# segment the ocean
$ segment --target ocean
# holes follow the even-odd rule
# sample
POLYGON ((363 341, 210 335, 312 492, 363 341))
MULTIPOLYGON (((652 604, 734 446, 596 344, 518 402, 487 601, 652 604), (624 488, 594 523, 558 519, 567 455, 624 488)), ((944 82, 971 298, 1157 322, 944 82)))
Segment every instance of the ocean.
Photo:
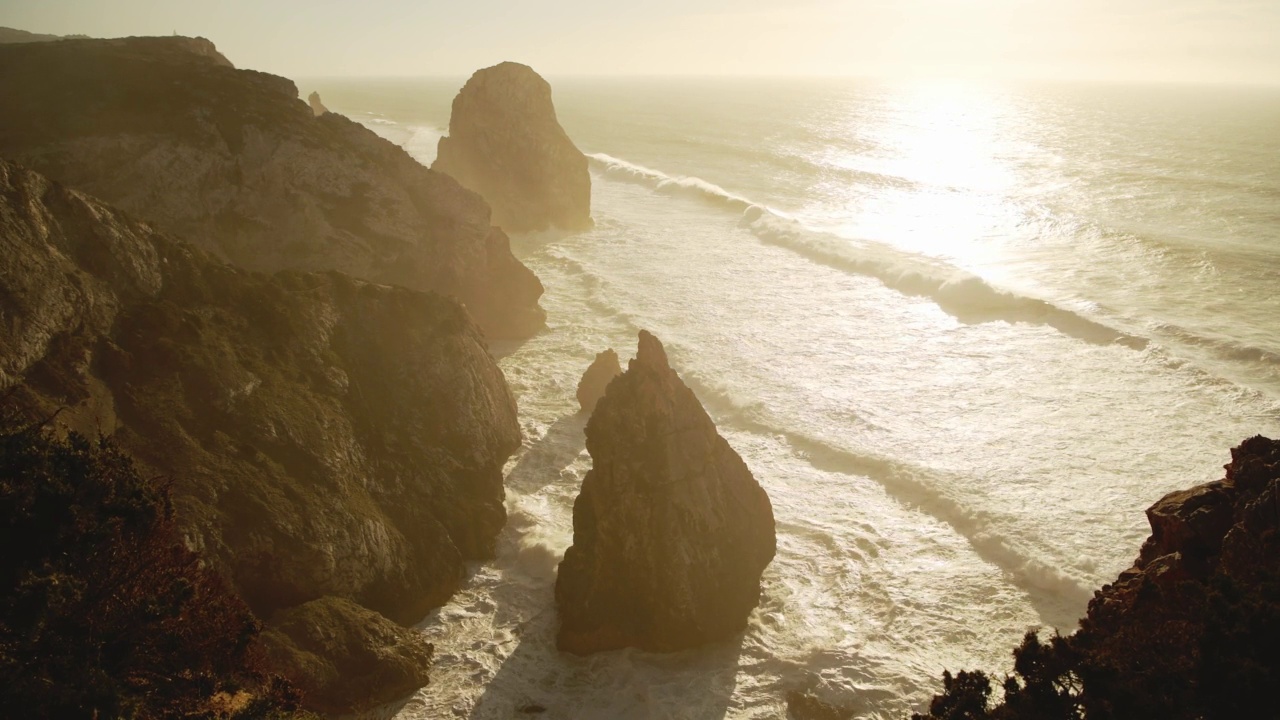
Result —
MULTIPOLYGON (((437 652, 431 685, 380 716, 400 718, 782 718, 788 690, 804 690, 856 710, 856 717, 903 720, 939 690, 942 669, 981 668, 1000 676, 1011 670, 1013 648, 1028 629, 1071 632, 1094 590, 1130 564, 1148 533, 1144 510, 1167 492, 1218 478, 1231 448, 1248 436, 1280 431, 1280 90, 1224 87, 880 82, 851 80, 550 78, 561 124, 591 160, 594 230, 512 237, 515 253, 543 279, 549 329, 526 342, 493 347, 519 404, 525 445, 508 467, 506 525, 496 560, 475 565, 463 591, 420 625, 437 652), (609 346, 630 358, 640 327, 661 337, 675 366, 771 497, 777 521, 778 555, 764 575, 763 599, 741 640, 669 656, 625 650, 580 659, 555 652, 555 566, 572 539, 571 508, 589 462, 573 391, 594 354, 609 346)), ((463 79, 303 80, 298 87, 430 163, 463 79)))

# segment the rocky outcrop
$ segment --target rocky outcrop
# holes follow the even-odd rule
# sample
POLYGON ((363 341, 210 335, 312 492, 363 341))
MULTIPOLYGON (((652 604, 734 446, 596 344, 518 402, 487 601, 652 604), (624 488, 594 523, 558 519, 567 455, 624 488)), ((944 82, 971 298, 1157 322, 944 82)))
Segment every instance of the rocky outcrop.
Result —
MULTIPOLYGON (((1138 621, 1144 606, 1163 594, 1143 589, 1163 588, 1166 595, 1185 591, 1187 583, 1206 586, 1214 577, 1238 585, 1256 585, 1260 572, 1280 579, 1280 510, 1280 443, 1257 435, 1232 450, 1232 460, 1223 479, 1167 495, 1146 511, 1152 534, 1144 544, 1134 565, 1096 593, 1083 626, 1094 634, 1102 627, 1117 626, 1138 621)), ((1157 602, 1168 604, 1168 596, 1157 602)))
POLYGON ((582 377, 577 387, 576 396, 582 412, 590 414, 594 409, 599 400, 603 397, 610 382, 622 372, 618 356, 614 350, 607 349, 597 355, 582 377))
POLYGON ((173 479, 177 512, 190 544, 218 567, 261 618, 326 597, 345 598, 399 623, 415 622, 454 593, 463 577, 465 560, 488 557, 505 519, 502 465, 520 443, 514 400, 478 329, 457 304, 433 294, 371 284, 336 273, 283 272, 270 277, 230 267, 99 202, 9 163, 0 162, 0 393, 35 414, 88 434, 108 433, 151 472, 173 479))
POLYGON ((309 707, 329 714, 346 714, 392 701, 428 684, 428 672, 434 648, 418 631, 402 627, 373 612, 345 599, 328 597, 278 612, 262 636, 270 661, 302 691, 309 707))
POLYGON ((738 454, 723 439, 693 393, 670 367, 660 341, 642 330, 637 355, 626 372, 611 383, 586 426, 586 445, 593 461, 574 506, 574 539, 559 568, 555 594, 560 615, 559 648, 580 654, 631 646, 654 651, 674 651, 729 637, 745 628, 749 615, 759 602, 761 574, 775 554, 775 527, 770 501, 738 454))
POLYGON ((537 278, 512 255, 506 235, 491 225, 487 203, 446 175, 428 170, 397 146, 334 112, 315 117, 289 79, 233 68, 206 39, 165 37, 0 45, 0 154, 75 188, 101 198, 236 265, 253 270, 338 270, 362 279, 457 297, 491 337, 525 337, 543 327, 545 315, 537 303, 543 289, 537 278))
POLYGON ((530 67, 516 63, 507 62, 477 71, 466 83, 453 102, 448 135, 440 140, 433 168, 457 178, 459 182, 483 196, 494 210, 494 223, 508 232, 542 231, 553 227, 571 230, 588 229, 592 224, 590 214, 591 186, 587 160, 568 137, 556 118, 550 85, 530 67))
POLYGON ((322 102, 319 93, 314 91, 308 96, 308 103, 312 110, 314 115, 318 117, 330 111, 326 107, 322 102))

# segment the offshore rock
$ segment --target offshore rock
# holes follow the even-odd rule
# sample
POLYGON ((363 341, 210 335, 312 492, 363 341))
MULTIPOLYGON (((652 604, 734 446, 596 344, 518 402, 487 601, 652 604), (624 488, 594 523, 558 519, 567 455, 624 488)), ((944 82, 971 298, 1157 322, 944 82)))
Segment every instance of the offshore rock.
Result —
POLYGON ((545 314, 537 304, 543 288, 535 275, 512 255, 506 235, 491 224, 487 203, 448 176, 428 170, 400 148, 335 112, 315 117, 289 79, 233 68, 209 41, 198 38, 163 37, 0 44, 0 155, 145 219, 240 267, 264 272, 337 270, 373 282, 435 292, 461 300, 490 337, 527 337, 544 326, 545 314))
POLYGON ((345 599, 328 597, 278 612, 262 636, 271 664, 303 691, 306 704, 314 710, 335 715, 352 713, 394 700, 428 684, 428 671, 434 648, 419 631, 402 627, 374 612, 345 599))
POLYGON ((107 205, 0 160, 0 393, 35 415, 89 435, 109 433, 149 471, 172 480, 175 509, 189 544, 217 567, 260 617, 327 597, 344 598, 399 623, 415 622, 454 593, 463 578, 465 561, 489 557, 505 519, 502 466, 520 443, 514 400, 477 327, 457 304, 433 294, 371 284, 336 273, 283 272, 270 277, 227 266, 107 205))
POLYGON ((582 377, 577 387, 576 396, 582 412, 591 413, 594 409, 599 399, 603 397, 610 382, 622 373, 618 356, 614 350, 608 349, 597 355, 582 377))
POLYGON ((641 330, 637 355, 625 373, 611 383, 586 426, 586 444, 594 462, 574 506, 574 540, 559 568, 555 593, 560 615, 559 649, 581 654, 632 646, 653 651, 675 651, 730 637, 746 628, 748 617, 759 601, 761 575, 775 554, 775 526, 770 501, 740 457, 721 436, 695 396, 670 366, 660 341, 641 330))
POLYGON ((315 116, 319 117, 330 111, 326 107, 322 102, 319 93, 314 91, 308 96, 308 103, 312 110, 315 116))
POLYGON ((592 227, 590 214, 591 188, 587 159, 571 141, 556 118, 550 85, 528 66, 507 62, 475 72, 453 101, 448 136, 440 139, 434 169, 455 177, 462 185, 482 195, 493 209, 494 223, 508 232, 540 231, 555 228, 578 230, 592 227))

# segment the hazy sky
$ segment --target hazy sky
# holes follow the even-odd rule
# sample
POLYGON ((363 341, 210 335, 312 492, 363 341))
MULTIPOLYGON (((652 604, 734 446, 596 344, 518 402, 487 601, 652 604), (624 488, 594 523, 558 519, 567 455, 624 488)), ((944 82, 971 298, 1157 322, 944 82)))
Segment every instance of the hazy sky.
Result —
POLYGON ((47 33, 110 36, 177 33, 209 37, 237 65, 295 77, 335 75, 463 75, 505 59, 522 61, 549 75, 597 74, 886 75, 1032 77, 1280 84, 1280 0, 635 0, 611 3, 606 0, 448 0, 0 0, 0 25, 47 33))

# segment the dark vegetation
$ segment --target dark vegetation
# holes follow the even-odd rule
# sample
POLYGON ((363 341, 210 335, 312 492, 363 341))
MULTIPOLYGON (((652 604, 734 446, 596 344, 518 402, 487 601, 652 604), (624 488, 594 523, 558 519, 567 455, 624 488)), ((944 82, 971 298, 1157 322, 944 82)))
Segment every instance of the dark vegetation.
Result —
POLYGON ((106 439, 92 441, 73 433, 59 440, 40 424, 23 423, 13 412, 0 411, 0 587, 0 714, 37 718, 259 718, 283 716, 297 706, 299 694, 283 681, 264 672, 258 642, 259 622, 219 577, 183 544, 175 523, 167 484, 142 478, 131 460, 106 439))
POLYGON ((1014 653, 1014 674, 1003 681, 1003 698, 997 703, 991 679, 981 672, 944 673, 944 693, 934 698, 927 715, 913 715, 914 720, 1200 720, 1280 717, 1275 689, 1280 688, 1280 443, 1256 436, 1235 449, 1224 480, 1168 496, 1147 512, 1154 530, 1135 566, 1096 593, 1077 633, 1044 641, 1031 631, 1014 653))

